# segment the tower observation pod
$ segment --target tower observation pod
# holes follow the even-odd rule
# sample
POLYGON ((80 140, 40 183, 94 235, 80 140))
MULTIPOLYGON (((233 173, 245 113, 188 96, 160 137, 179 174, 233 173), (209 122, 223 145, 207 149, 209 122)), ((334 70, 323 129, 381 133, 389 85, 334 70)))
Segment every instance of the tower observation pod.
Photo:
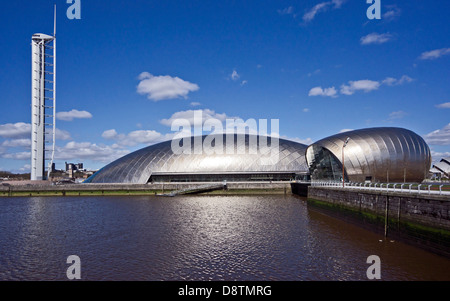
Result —
POLYGON ((54 158, 55 147, 56 123, 56 30, 56 5, 55 7, 55 13, 54 32, 53 36, 39 33, 32 35, 32 92, 31 115, 31 180, 45 180, 49 178, 54 158), (46 164, 47 162, 47 175, 46 172, 46 164))

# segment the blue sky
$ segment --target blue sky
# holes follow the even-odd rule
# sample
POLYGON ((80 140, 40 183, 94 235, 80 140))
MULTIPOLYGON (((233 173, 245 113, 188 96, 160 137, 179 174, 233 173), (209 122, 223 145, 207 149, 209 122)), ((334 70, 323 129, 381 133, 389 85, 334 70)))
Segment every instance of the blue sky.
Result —
POLYGON ((222 120, 234 117, 244 119, 279 119, 280 136, 307 144, 344 130, 371 127, 390 126, 407 128, 422 136, 429 144, 435 161, 450 154, 450 23, 448 16, 450 5, 449 1, 397 1, 381 0, 381 20, 369 20, 365 14, 370 5, 364 0, 250 1, 151 1, 81 0, 81 19, 68 20, 66 12, 70 5, 65 0, 41 1, 3 1, 0 16, 2 43, 0 50, 0 101, 3 108, 0 112, 0 169, 15 172, 28 172, 30 167, 31 35, 38 32, 51 34, 53 30, 53 4, 57 5, 58 27, 57 31, 58 61, 57 101, 58 121, 56 167, 62 170, 64 162, 84 162, 87 168, 96 169, 130 152, 172 137, 170 122, 174 117, 190 117, 193 110, 203 110, 204 115, 222 120))

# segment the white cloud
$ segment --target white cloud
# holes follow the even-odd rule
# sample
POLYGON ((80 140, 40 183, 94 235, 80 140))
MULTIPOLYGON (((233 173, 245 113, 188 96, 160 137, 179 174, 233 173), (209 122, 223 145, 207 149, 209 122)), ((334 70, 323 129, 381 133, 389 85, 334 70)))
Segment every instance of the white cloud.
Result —
POLYGON ((124 149, 118 148, 114 146, 98 145, 94 143, 86 142, 80 142, 70 141, 65 146, 56 148, 55 159, 68 161, 71 160, 91 160, 99 162, 108 163, 117 159, 129 153, 131 151, 124 149))
POLYGON ((391 21, 397 18, 401 14, 401 10, 395 5, 387 5, 385 10, 386 12, 382 15, 382 19, 384 20, 391 21))
MULTIPOLYGON (((205 110, 192 110, 180 111, 175 113, 169 118, 160 120, 160 123, 166 126, 171 126, 174 120, 179 119, 184 119, 188 120, 191 125, 194 125, 194 114, 196 112, 201 112, 202 118, 201 122, 203 123, 206 119, 210 119, 212 118, 217 119, 222 122, 226 120, 227 119, 236 119, 239 117, 232 117, 228 116, 224 113, 221 114, 217 113, 213 110, 207 109, 203 109, 205 110)), ((202 125, 196 124, 195 125, 196 126, 200 126, 202 125)))
POLYGON ((88 119, 92 118, 92 114, 86 111, 79 111, 75 109, 70 110, 72 111, 66 112, 60 112, 56 113, 56 117, 58 120, 69 121, 73 121, 73 119, 88 119))
POLYGON ((335 88, 336 87, 333 87, 322 89, 322 87, 313 87, 309 92, 308 96, 321 96, 336 97, 337 92, 335 88))
POLYGON ((20 122, 13 124, 11 123, 0 125, 0 137, 7 138, 27 138, 31 136, 31 124, 20 122))
POLYGON ((312 144, 313 142, 311 138, 301 139, 297 137, 294 138, 283 135, 281 135, 280 138, 283 139, 296 142, 303 144, 308 145, 312 144))
POLYGON ((450 48, 441 48, 443 49, 438 49, 430 51, 424 52, 423 52, 419 58, 423 60, 431 60, 436 59, 442 56, 450 54, 450 48))
POLYGON ((308 145, 312 144, 313 142, 314 141, 310 138, 302 139, 297 138, 293 138, 293 141, 296 141, 303 144, 308 145))
POLYGON ((381 82, 384 84, 391 86, 395 85, 397 83, 397 79, 390 77, 387 78, 381 82))
MULTIPOLYGON (((192 129, 189 131, 184 128, 180 130, 186 131, 185 133, 181 132, 171 132, 166 134, 162 134, 153 130, 138 130, 125 134, 119 133, 114 129, 105 130, 102 134, 103 139, 114 140, 119 147, 123 147, 134 146, 140 144, 147 144, 147 145, 166 141, 171 139, 176 135, 179 137, 184 134, 188 136, 192 135, 192 129)), ((192 128, 201 128, 206 120, 211 119, 219 120, 222 125, 222 130, 226 130, 226 120, 230 119, 235 120, 239 120, 239 117, 231 117, 224 113, 221 114, 209 109, 202 110, 189 110, 176 112, 169 118, 160 120, 160 124, 171 127, 173 122, 180 119, 187 120, 192 128), (196 117, 201 115, 201 118, 197 120, 196 117)), ((246 125, 245 121, 243 121, 242 125, 246 125)), ((237 130, 241 130, 240 126, 237 130)))
POLYGON ((316 75, 320 73, 322 71, 319 69, 317 69, 313 72, 308 73, 308 77, 311 77, 312 75, 316 75))
POLYGON ((375 44, 381 44, 390 41, 393 37, 394 36, 388 33, 380 34, 376 33, 372 33, 365 36, 361 37, 360 41, 362 45, 375 44))
POLYGON ((240 77, 240 76, 237 72, 236 70, 233 70, 232 74, 230 76, 233 81, 234 79, 234 81, 239 79, 240 77))
POLYGON ((294 10, 295 9, 291 6, 289 6, 289 7, 282 9, 277 10, 280 15, 282 15, 293 14, 294 10))
MULTIPOLYGON (((14 124, 8 124, 0 125, 0 137, 11 138, 0 143, 0 157, 5 159, 20 160, 31 160, 31 154, 30 150, 31 146, 31 125, 26 123, 19 122, 14 124), (16 147, 18 150, 13 151, 16 147)), ((61 140, 66 139, 70 139, 70 134, 66 131, 56 129, 56 139, 61 140)), ((51 130, 49 135, 52 135, 51 130)))
POLYGON ((190 105, 194 107, 196 106, 200 106, 202 104, 199 102, 191 102, 190 105))
POLYGON ((24 147, 29 148, 31 145, 31 139, 27 138, 20 138, 22 139, 17 139, 7 140, 2 143, 1 146, 6 147, 14 148, 15 147, 24 147))
POLYGON ((103 139, 112 140, 116 141, 119 146, 134 146, 140 144, 147 144, 147 145, 156 143, 164 141, 170 139, 171 135, 163 135, 160 133, 153 130, 139 130, 133 131, 127 134, 118 134, 115 129, 111 129, 103 132, 102 135, 103 139))
POLYGON ((310 109, 308 108, 304 108, 302 111, 306 113, 310 111, 310 109))
MULTIPOLYGON (((12 123, 0 125, 0 137, 7 138, 19 139, 26 138, 31 138, 31 124, 27 123, 19 122, 20 123, 10 124, 12 123)), ((70 133, 64 130, 56 129, 56 140, 67 140, 71 139, 70 133)), ((49 133, 50 137, 52 134, 52 130, 50 130, 49 133)))
POLYGON ((415 80, 406 75, 404 75, 399 79, 394 79, 396 78, 389 77, 382 81, 382 84, 387 84, 385 85, 392 86, 401 85, 405 83, 409 83, 415 80))
POLYGON ((128 138, 124 141, 126 141, 128 145, 145 144, 150 144, 158 142, 162 141, 161 140, 162 134, 153 130, 136 130, 138 131, 133 131, 127 134, 126 138, 128 138))
MULTIPOLYGON (((56 140, 67 140, 71 139, 70 133, 64 130, 59 130, 61 129, 56 128, 56 134, 55 136, 56 140)), ((50 135, 52 132, 52 130, 50 130, 50 135)))
POLYGON ((313 8, 303 15, 303 21, 308 22, 312 21, 315 17, 317 13, 318 13, 325 10, 330 4, 332 2, 323 2, 314 6, 313 8))
POLYGON ((392 112, 389 114, 388 121, 389 121, 398 120, 396 119, 401 119, 407 115, 408 115, 407 113, 401 110, 399 111, 392 112))
POLYGON ((107 130, 103 132, 101 136, 105 139, 113 139, 117 137, 118 135, 118 134, 115 129, 109 129, 111 130, 107 130))
MULTIPOLYGON (((161 124, 171 127, 176 120, 186 120, 190 127, 193 128, 202 129, 202 133, 206 134, 210 132, 203 127, 206 120, 219 120, 221 128, 217 125, 218 129, 213 126, 212 130, 218 132, 227 131, 225 132, 233 131, 236 133, 252 133, 256 134, 259 130, 259 134, 263 134, 268 129, 260 128, 258 130, 259 122, 253 119, 245 120, 236 116, 229 116, 224 113, 221 114, 209 109, 202 110, 191 110, 176 112, 169 118, 160 120, 161 124), (228 123, 227 120, 232 120, 232 123, 228 123)), ((191 135, 191 131, 187 134, 191 135)), ((266 126, 270 128, 270 125, 266 126)))
POLYGON ((195 91, 199 90, 199 85, 183 80, 178 77, 164 76, 154 76, 148 72, 144 72, 139 75, 138 80, 139 78, 140 82, 137 87, 137 92, 142 95, 147 95, 148 99, 150 99, 154 101, 158 101, 166 99, 172 99, 181 97, 186 98, 189 93, 195 91))
POLYGON ((434 164, 438 162, 443 158, 447 158, 450 157, 450 152, 437 152, 431 149, 430 152, 431 152, 432 160, 434 164))
POLYGON ((334 8, 340 8, 342 5, 343 4, 347 1, 345 0, 333 0, 331 1, 333 5, 334 3, 334 8))
MULTIPOLYGON (((70 133, 67 131, 56 128, 56 134, 55 136, 56 140, 68 140, 72 139, 70 133)), ((51 129, 49 130, 48 131, 48 137, 50 137, 52 136, 53 130, 51 129)))
MULTIPOLYGON (((233 71, 229 77, 230 79, 234 81, 238 81, 241 77, 241 75, 235 70, 233 70, 233 71)), ((247 84, 248 82, 247 80, 243 80, 241 81, 240 82, 240 86, 243 86, 247 84)))
POLYGON ((326 11, 329 7, 333 6, 334 9, 337 9, 341 7, 343 3, 347 0, 331 0, 331 1, 319 3, 317 4, 311 9, 303 15, 303 20, 304 22, 308 22, 312 21, 319 12, 321 12, 326 11))
POLYGON ((433 145, 450 145, 450 123, 449 123, 441 129, 436 130, 424 136, 424 138, 428 144, 433 145))
MULTIPOLYGON (((368 79, 354 81, 350 81, 346 84, 342 84, 340 88, 340 93, 346 95, 352 95, 358 91, 370 92, 379 89, 380 85, 395 86, 401 85, 415 80, 405 74, 399 79, 388 77, 381 81, 368 80, 368 79)), ((309 92, 308 96, 326 96, 337 97, 337 92, 334 86, 330 88, 322 89, 319 85, 319 87, 312 88, 309 92)))
POLYGON ((343 94, 347 95, 351 95, 360 90, 366 92, 368 92, 379 89, 380 84, 378 81, 366 80, 359 80, 357 81, 350 81, 349 80, 348 85, 342 84, 340 92, 343 94))
POLYGON ((6 159, 21 160, 27 160, 31 159, 31 152, 19 152, 17 153, 5 153, 1 155, 1 157, 6 159))
POLYGON ((446 108, 450 109, 450 102, 445 102, 447 103, 443 103, 435 106, 438 108, 445 109, 448 109, 446 108))
POLYGON ((19 172, 24 173, 29 173, 31 170, 31 165, 29 164, 25 164, 23 167, 19 168, 19 172))

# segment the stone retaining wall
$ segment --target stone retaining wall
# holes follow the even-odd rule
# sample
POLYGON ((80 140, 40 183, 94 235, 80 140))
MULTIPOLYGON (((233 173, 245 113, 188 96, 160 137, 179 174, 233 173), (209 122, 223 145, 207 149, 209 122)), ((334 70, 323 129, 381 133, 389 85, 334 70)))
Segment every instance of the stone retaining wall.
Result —
POLYGON ((383 233, 388 237, 405 238, 410 242, 412 241, 432 250, 450 257, 450 201, 449 197, 420 194, 415 194, 391 192, 369 191, 344 189, 336 187, 308 187, 308 203, 312 205, 345 217, 371 226, 375 231, 383 233))

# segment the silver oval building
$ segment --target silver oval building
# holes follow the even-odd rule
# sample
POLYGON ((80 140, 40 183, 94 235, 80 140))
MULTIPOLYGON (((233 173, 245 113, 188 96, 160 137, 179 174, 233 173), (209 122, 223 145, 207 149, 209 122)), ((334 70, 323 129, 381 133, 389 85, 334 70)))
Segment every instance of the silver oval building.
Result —
POLYGON ((217 134, 212 135, 193 137, 188 137, 189 146, 187 148, 188 152, 178 153, 173 149, 186 142, 185 139, 172 140, 149 146, 129 154, 109 164, 87 179, 84 183, 126 183, 143 184, 151 182, 185 182, 230 181, 268 181, 291 180, 299 176, 303 176, 309 173, 305 158, 306 145, 287 140, 256 135, 232 134, 217 134), (211 146, 208 150, 202 146, 211 146))
POLYGON ((357 182, 422 182, 426 177, 431 165, 431 158, 430 149, 422 137, 407 129, 388 127, 381 127, 356 130, 342 133, 325 138, 314 143, 307 148, 306 156, 312 179, 321 180, 342 181, 344 165, 344 177, 346 181, 357 182))

